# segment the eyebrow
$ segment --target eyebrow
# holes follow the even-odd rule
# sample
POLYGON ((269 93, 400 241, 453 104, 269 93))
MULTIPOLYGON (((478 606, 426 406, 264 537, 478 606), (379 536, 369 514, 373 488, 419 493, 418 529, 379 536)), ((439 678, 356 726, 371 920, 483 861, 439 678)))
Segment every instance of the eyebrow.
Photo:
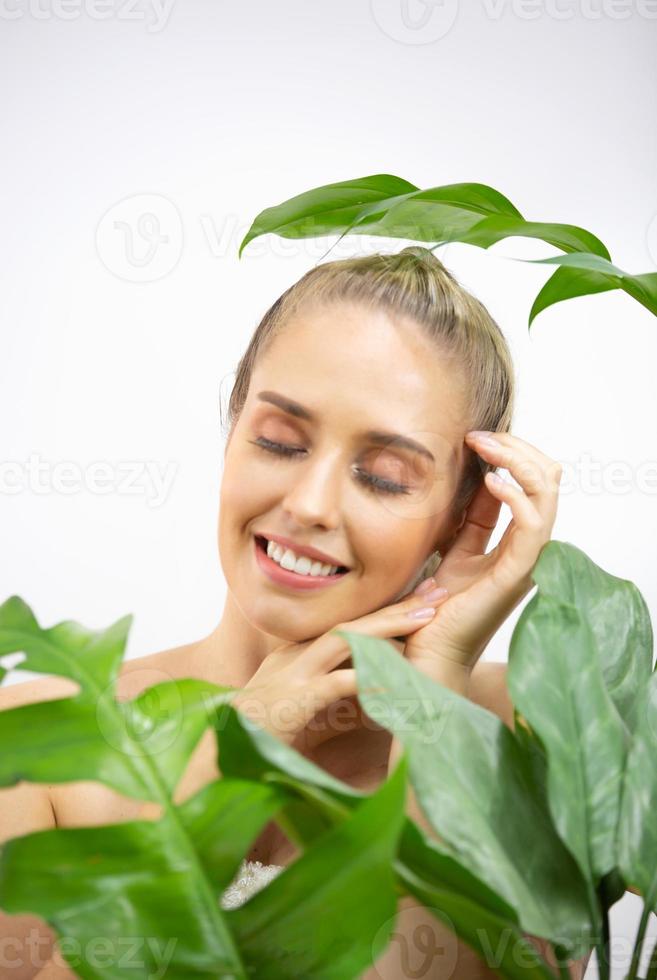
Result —
MULTIPOLYGON (((410 438, 397 433, 378 430, 369 430, 363 433, 364 437, 374 444, 385 446, 393 440, 398 447, 404 448, 419 454, 435 464, 435 459, 432 453, 420 443, 410 438)), ((292 416, 311 422, 315 422, 315 416, 311 411, 299 403, 272 391, 267 390, 258 392, 256 399, 273 404, 292 416)))

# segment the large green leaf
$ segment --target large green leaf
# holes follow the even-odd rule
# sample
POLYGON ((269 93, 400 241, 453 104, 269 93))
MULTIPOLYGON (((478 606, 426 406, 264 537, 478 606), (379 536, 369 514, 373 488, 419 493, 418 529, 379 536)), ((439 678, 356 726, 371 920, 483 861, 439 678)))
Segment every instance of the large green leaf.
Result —
MULTIPOLYGON (((434 839, 429 839, 408 816, 403 824, 394 865, 401 888, 426 903, 434 915, 439 910, 447 917, 446 924, 486 961, 491 948, 504 950, 503 959, 506 975, 512 980, 523 980, 527 975, 525 966, 534 949, 523 937, 516 912, 505 900, 454 856, 446 852, 434 839), (473 924, 482 924, 480 929, 473 928, 473 924)), ((284 785, 321 807, 330 824, 338 826, 356 806, 360 806, 364 794, 335 779, 227 704, 219 708, 217 720, 220 738, 223 771, 236 772, 244 765, 252 779, 284 785)), ((304 848, 315 841, 325 832, 325 827, 309 826, 292 813, 286 831, 289 837, 304 848)), ((530 976, 538 978, 550 975, 538 957, 538 965, 530 976)), ((280 811, 276 821, 282 824, 280 811)))
POLYGON ((306 238, 339 233, 338 243, 346 234, 366 234, 434 243, 433 247, 450 242, 460 242, 486 248, 508 237, 528 237, 541 240, 562 250, 566 255, 537 261, 557 263, 565 267, 550 278, 536 298, 530 314, 529 326, 538 314, 549 306, 569 298, 619 288, 657 315, 657 273, 627 274, 613 265, 607 248, 601 240, 589 231, 574 224, 526 220, 511 201, 497 190, 483 183, 460 183, 421 189, 406 180, 390 174, 378 174, 313 188, 259 213, 240 244, 239 258, 248 243, 260 235, 274 233, 286 238, 306 238))
POLYGON ((180 837, 168 821, 135 821, 117 825, 41 831, 16 838, 3 845, 0 861, 0 908, 14 914, 29 912, 43 917, 66 941, 62 949, 70 965, 83 980, 141 980, 148 975, 166 976, 168 980, 188 980, 230 975, 246 977, 237 949, 218 907, 210 911, 199 888, 199 876, 193 853, 181 846, 180 837))
POLYGON ((597 923, 590 923, 585 882, 573 858, 558 835, 536 792, 530 764, 511 731, 497 716, 421 674, 384 641, 340 630, 350 645, 357 674, 360 699, 367 713, 395 733, 409 753, 410 776, 418 802, 441 841, 466 867, 496 890, 516 911, 521 927, 531 934, 547 938, 558 937, 562 945, 573 950, 597 923))
POLYGON ((639 707, 637 725, 628 757, 624 780, 618 838, 619 844, 619 866, 625 881, 638 889, 642 894, 646 907, 657 915, 657 672, 655 670, 646 685, 639 707))
POLYGON ((392 200, 417 190, 416 186, 393 175, 379 174, 362 178, 334 183, 302 193, 276 206, 265 209, 257 217, 241 243, 239 250, 239 257, 248 243, 255 238, 266 233, 274 233, 286 238, 299 238, 326 235, 343 229, 360 211, 363 205, 392 200))
POLYGON ((626 754, 626 730, 606 687, 592 632, 587 622, 576 608, 539 591, 524 608, 515 628, 510 645, 507 683, 513 703, 540 738, 547 755, 547 797, 552 818, 561 838, 574 856, 589 886, 592 903, 599 880, 617 865, 616 838, 622 780, 626 754))
POLYGON ((111 683, 115 683, 133 617, 124 617, 108 628, 100 631, 92 631, 73 621, 62 622, 49 629, 41 628, 28 605, 19 596, 12 596, 0 606, 0 656, 20 651, 26 655, 20 665, 21 669, 40 673, 60 675, 76 681, 81 687, 77 696, 80 701, 95 701, 111 683))
POLYGON ((243 857, 264 825, 288 803, 290 793, 283 787, 274 785, 262 785, 251 781, 224 777, 206 785, 177 808, 178 816, 191 839, 208 878, 217 892, 223 892, 233 879, 243 857))
POLYGON ((640 591, 633 582, 612 575, 601 568, 582 551, 570 543, 552 540, 544 546, 532 574, 541 594, 569 604, 577 609, 592 631, 596 658, 600 662, 606 687, 626 726, 631 732, 635 726, 638 701, 651 674, 653 653, 653 634, 648 608, 640 591))
POLYGON ((23 705, 0 712, 0 743, 12 747, 0 757, 0 786, 13 785, 23 779, 33 782, 63 782, 96 778, 129 797, 146 800, 156 799, 163 785, 171 795, 198 741, 211 721, 213 706, 231 698, 235 690, 190 678, 156 684, 131 701, 117 702, 115 684, 132 617, 126 617, 103 631, 91 631, 74 622, 65 622, 48 629, 41 628, 29 607, 19 597, 12 597, 0 607, 0 654, 19 651, 27 653, 20 667, 41 673, 65 675, 81 684, 78 693, 71 697, 23 705))
POLYGON ((388 941, 396 912, 397 891, 392 865, 403 820, 406 782, 406 760, 402 758, 393 774, 376 792, 362 802, 339 824, 327 831, 312 848, 298 858, 243 906, 227 912, 227 920, 236 937, 251 974, 265 980, 287 980, 292 977, 312 977, 318 980, 339 980, 359 976, 388 941), (389 923, 386 931, 381 930, 382 923, 389 923))

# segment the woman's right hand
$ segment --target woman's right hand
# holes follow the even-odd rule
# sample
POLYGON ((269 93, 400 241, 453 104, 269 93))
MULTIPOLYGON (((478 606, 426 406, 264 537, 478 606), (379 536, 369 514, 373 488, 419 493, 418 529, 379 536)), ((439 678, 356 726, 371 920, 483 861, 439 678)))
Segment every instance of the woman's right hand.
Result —
MULTIPOLYGON (((311 750, 321 743, 354 727, 339 719, 337 711, 332 718, 329 708, 336 702, 357 697, 356 671, 353 667, 337 669, 342 662, 351 657, 351 649, 348 643, 334 631, 340 629, 383 639, 408 635, 431 621, 436 609, 447 596, 427 600, 427 594, 410 593, 399 601, 354 620, 334 626, 330 631, 311 641, 284 643, 268 654, 249 681, 231 700, 232 705, 276 737, 302 752, 311 750), (431 613, 419 618, 408 615, 428 607, 431 613)), ((402 644, 394 644, 403 652, 402 644)))

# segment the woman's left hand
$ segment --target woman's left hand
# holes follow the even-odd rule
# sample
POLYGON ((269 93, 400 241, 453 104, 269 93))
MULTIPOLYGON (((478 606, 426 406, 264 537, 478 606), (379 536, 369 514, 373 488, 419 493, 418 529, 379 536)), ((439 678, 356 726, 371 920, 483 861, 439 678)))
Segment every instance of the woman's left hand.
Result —
POLYGON ((494 446, 472 433, 467 433, 465 442, 488 463, 508 470, 520 487, 515 486, 489 472, 470 505, 463 525, 446 553, 432 578, 449 592, 438 604, 434 619, 407 638, 403 655, 424 673, 439 676, 440 661, 447 660, 469 670, 473 668, 489 641, 507 617, 533 587, 532 571, 543 547, 550 539, 556 515, 562 466, 529 444, 511 433, 484 433, 497 441, 494 446), (485 554, 485 549, 496 524, 503 501, 511 507, 512 518, 497 546, 485 554))

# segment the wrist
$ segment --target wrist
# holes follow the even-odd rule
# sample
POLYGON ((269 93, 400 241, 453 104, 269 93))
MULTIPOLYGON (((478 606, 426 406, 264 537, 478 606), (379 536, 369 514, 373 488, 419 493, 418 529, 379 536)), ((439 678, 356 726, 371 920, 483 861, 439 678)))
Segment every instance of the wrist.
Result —
POLYGON ((468 697, 469 688, 473 667, 437 654, 433 654, 426 657, 409 659, 414 667, 432 680, 456 692, 464 697, 468 697))

